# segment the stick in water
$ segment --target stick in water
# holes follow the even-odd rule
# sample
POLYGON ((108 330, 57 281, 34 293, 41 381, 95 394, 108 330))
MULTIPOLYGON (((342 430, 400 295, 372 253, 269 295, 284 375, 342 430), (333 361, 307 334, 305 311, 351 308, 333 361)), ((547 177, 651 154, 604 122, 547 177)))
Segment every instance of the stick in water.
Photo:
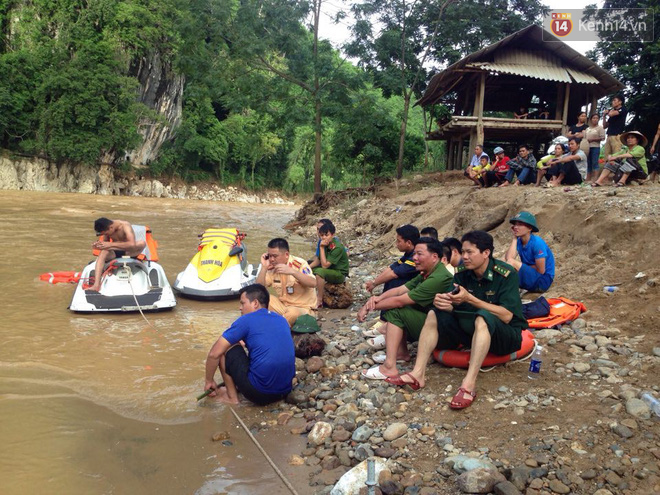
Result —
POLYGON ((219 382, 221 383, 217 384, 215 389, 211 388, 210 388, 203 393, 201 395, 197 396, 197 401, 199 401, 204 398, 205 398, 222 386, 224 385, 224 382, 219 382))

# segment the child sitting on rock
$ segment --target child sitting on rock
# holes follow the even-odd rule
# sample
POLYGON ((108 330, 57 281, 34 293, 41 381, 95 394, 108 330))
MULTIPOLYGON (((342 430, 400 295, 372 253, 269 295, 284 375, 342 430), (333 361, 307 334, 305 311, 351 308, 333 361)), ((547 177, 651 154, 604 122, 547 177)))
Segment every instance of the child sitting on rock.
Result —
POLYGON ((472 168, 472 170, 474 175, 473 178, 477 187, 481 188, 485 186, 485 180, 484 178, 487 172, 491 169, 491 165, 489 161, 489 156, 486 154, 482 154, 480 158, 480 162, 478 166, 472 168))

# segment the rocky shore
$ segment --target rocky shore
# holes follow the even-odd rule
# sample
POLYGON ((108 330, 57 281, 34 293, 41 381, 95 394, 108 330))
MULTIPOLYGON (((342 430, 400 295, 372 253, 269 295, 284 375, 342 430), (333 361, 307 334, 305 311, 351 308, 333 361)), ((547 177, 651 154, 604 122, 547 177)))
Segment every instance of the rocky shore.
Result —
MULTIPOLYGON (((349 282, 357 301, 348 310, 324 310, 319 314, 326 346, 322 356, 297 361, 295 387, 285 403, 278 404, 262 427, 288 428, 292 435, 306 437, 306 449, 289 459, 290 466, 304 466, 311 471, 309 493, 326 494, 365 493, 364 477, 347 485, 344 475, 354 469, 364 471, 364 461, 372 455, 379 460, 377 494, 418 494, 491 493, 502 495, 580 494, 601 495, 660 493, 660 422, 640 396, 647 391, 660 398, 658 371, 660 356, 657 325, 659 276, 655 264, 640 275, 638 266, 617 258, 614 271, 608 262, 593 273, 582 257, 599 260, 627 244, 639 242, 657 229, 657 201, 650 190, 625 190, 614 203, 609 190, 595 196, 591 190, 541 192, 537 200, 530 201, 533 190, 523 190, 531 212, 552 203, 554 211, 569 211, 569 205, 586 203, 586 213, 570 207, 578 222, 591 221, 594 211, 608 211, 601 219, 599 246, 587 243, 569 250, 567 242, 571 226, 566 216, 550 228, 554 214, 541 215, 544 235, 554 241, 561 273, 550 296, 565 295, 584 302, 589 310, 578 319, 562 328, 535 331, 535 339, 546 348, 540 378, 527 379, 527 362, 514 362, 480 374, 476 402, 466 410, 454 411, 447 407, 465 371, 430 363, 426 388, 417 391, 359 377, 361 370, 373 366, 372 351, 362 334, 376 319, 360 325, 356 318, 357 310, 367 297, 363 285, 394 258, 392 224, 409 222, 437 191, 427 188, 422 192, 347 200, 321 215, 336 219, 339 235, 351 250, 351 275, 349 282), (613 272, 618 274, 619 291, 605 294, 602 289, 613 272), (627 208, 632 204, 643 204, 636 221, 627 208), (626 237, 618 239, 620 223, 627 226, 626 237), (573 270, 572 263, 582 265, 582 271, 573 270)), ((450 216, 440 207, 416 225, 435 225, 444 236, 486 222, 500 247, 508 236, 507 215, 518 206, 520 192, 477 191, 455 188, 441 194, 446 203, 458 195, 454 208, 470 215, 468 222, 450 216), (466 212, 467 199, 482 213, 466 212), (485 209, 482 204, 497 201, 498 207, 485 209), (480 204, 474 201, 477 194, 487 195, 480 204)), ((311 237, 313 221, 298 220, 297 228, 311 237)), ((409 362, 398 365, 401 372, 413 367, 409 362)))
POLYGON ((340 315, 328 309, 323 317, 323 334, 329 343, 322 356, 297 361, 297 386, 286 401, 291 405, 276 418, 281 425, 293 418, 303 418, 305 425, 291 429, 292 435, 307 435, 307 448, 289 463, 313 466, 311 484, 318 494, 334 493, 332 487, 345 472, 371 456, 391 460, 379 476, 380 493, 440 494, 455 493, 539 494, 550 493, 620 494, 659 493, 660 487, 658 420, 639 396, 645 390, 660 391, 654 376, 660 359, 658 346, 649 355, 637 349, 646 336, 627 338, 612 324, 581 318, 559 330, 540 330, 534 335, 547 349, 540 380, 528 381, 525 363, 513 363, 480 377, 480 394, 473 407, 463 412, 452 411, 447 407, 464 371, 444 368, 437 364, 430 365, 429 384, 418 392, 360 378, 360 370, 372 366, 371 351, 360 331, 366 326, 356 324, 355 311, 340 315))
POLYGON ((128 173, 122 173, 115 167, 109 165, 87 166, 65 163, 57 165, 42 158, 13 156, 0 156, 0 189, 82 193, 87 194, 135 196, 163 198, 197 199, 211 201, 229 201, 249 203, 294 204, 279 192, 269 191, 255 193, 245 191, 233 186, 221 187, 213 183, 188 184, 180 180, 161 178, 151 178, 141 175, 135 171, 128 173))

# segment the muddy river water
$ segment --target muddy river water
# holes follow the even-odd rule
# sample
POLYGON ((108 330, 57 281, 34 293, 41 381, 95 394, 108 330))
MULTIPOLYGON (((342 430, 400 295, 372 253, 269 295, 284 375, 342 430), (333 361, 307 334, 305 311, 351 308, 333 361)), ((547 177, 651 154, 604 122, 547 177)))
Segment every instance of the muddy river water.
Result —
MULTIPOLYGON (((4 495, 36 493, 45 494, 193 494, 238 493, 275 495, 289 493, 224 405, 196 403, 195 396, 202 391, 205 358, 209 348, 229 323, 239 315, 237 302, 198 302, 179 298, 174 311, 147 315, 152 328, 138 314, 78 315, 67 311, 75 286, 67 284, 52 285, 38 280, 42 272, 80 269, 92 259, 90 245, 94 240, 93 219, 103 216, 149 225, 159 243, 159 256, 171 283, 196 251, 197 237, 207 226, 236 227, 247 233, 248 261, 256 264, 269 238, 285 235, 282 227, 292 216, 296 207, 146 198, 109 197, 0 190, 0 344, 0 492, 4 495), (230 431, 232 446, 209 440, 217 431, 230 431)), ((288 434, 275 432, 258 437, 283 472, 291 474, 286 458, 300 449, 301 440, 288 434)), ((259 420, 259 409, 241 405, 237 410, 248 424, 259 420)), ((312 245, 299 238, 291 239, 292 251, 307 254, 312 245)), ((309 489, 305 480, 291 480, 302 494, 309 489)))

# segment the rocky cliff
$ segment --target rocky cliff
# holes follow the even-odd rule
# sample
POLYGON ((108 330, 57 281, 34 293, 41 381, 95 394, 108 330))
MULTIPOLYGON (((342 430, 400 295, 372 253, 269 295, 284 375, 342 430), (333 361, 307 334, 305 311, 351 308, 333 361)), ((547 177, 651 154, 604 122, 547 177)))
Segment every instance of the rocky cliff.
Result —
POLYGON ((106 163, 119 163, 123 161, 128 161, 135 165, 145 165, 157 158, 161 146, 168 140, 172 138, 182 120, 182 102, 185 79, 183 75, 174 73, 170 61, 165 61, 157 51, 146 57, 141 57, 133 61, 129 70, 129 75, 137 78, 140 84, 139 89, 139 101, 158 114, 155 118, 144 117, 139 124, 139 131, 143 138, 141 145, 137 148, 121 155, 111 154, 104 156, 102 161, 106 163))
POLYGON ((58 165, 41 158, 0 155, 0 189, 82 193, 89 194, 198 199, 216 201, 231 201, 251 203, 293 204, 274 192, 252 193, 230 186, 224 188, 212 183, 188 184, 178 180, 145 178, 133 173, 124 174, 111 165, 87 166, 65 163, 58 165))

